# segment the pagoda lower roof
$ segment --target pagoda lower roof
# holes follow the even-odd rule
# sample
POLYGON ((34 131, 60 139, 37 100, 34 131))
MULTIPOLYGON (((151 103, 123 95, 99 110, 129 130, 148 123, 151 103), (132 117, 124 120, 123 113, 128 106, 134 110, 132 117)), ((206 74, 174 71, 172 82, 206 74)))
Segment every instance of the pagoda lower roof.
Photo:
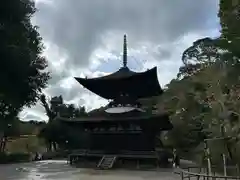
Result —
POLYGON ((169 118, 168 114, 155 114, 139 113, 139 115, 129 116, 123 115, 122 117, 121 115, 115 116, 88 116, 77 118, 71 118, 59 117, 61 116, 56 117, 57 120, 62 122, 74 125, 79 124, 116 124, 121 123, 125 124, 132 123, 151 124, 159 124, 156 126, 159 126, 160 125, 162 129, 167 130, 169 130, 173 128, 173 126, 169 120, 169 118))
POLYGON ((169 119, 167 115, 157 115, 153 114, 155 115, 148 115, 127 117, 117 116, 119 117, 111 116, 104 116, 94 117, 88 116, 76 118, 67 118, 59 116, 57 119, 62 121, 66 121, 72 123, 77 122, 81 123, 88 122, 94 122, 111 121, 121 121, 142 120, 149 120, 159 118, 161 118, 160 120, 160 122, 163 117, 165 119, 169 119), (141 120, 140 118, 141 116, 141 120))
POLYGON ((116 99, 114 98, 119 97, 123 94, 136 99, 148 97, 157 96, 161 94, 163 92, 159 84, 157 76, 157 68, 155 67, 151 69, 144 72, 135 72, 131 71, 128 67, 122 67, 116 72, 106 76, 95 78, 81 78, 75 77, 75 78, 79 83, 92 92, 106 99, 116 99))

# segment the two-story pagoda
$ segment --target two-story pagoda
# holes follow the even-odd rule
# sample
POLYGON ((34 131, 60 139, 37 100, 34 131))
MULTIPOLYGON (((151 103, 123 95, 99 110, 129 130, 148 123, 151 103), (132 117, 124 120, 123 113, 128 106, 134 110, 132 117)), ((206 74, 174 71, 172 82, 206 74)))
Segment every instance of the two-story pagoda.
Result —
POLYGON ((156 153, 155 148, 161 131, 167 131, 173 128, 172 124, 169 122, 169 118, 167 114, 154 114, 150 112, 146 112, 141 106, 139 99, 162 95, 163 91, 159 84, 157 76, 157 68, 155 67, 144 72, 135 72, 130 70, 127 66, 127 48, 126 35, 124 36, 123 57, 123 66, 118 71, 106 76, 95 78, 75 78, 80 84, 92 92, 103 98, 110 100, 110 103, 98 113, 94 113, 82 118, 76 119, 69 119, 61 117, 58 117, 59 120, 69 126, 78 127, 80 131, 84 132, 86 141, 80 150, 73 153, 71 157, 77 156, 84 158, 94 157, 97 162, 96 166, 103 168, 110 168, 115 164, 122 164, 122 163, 132 159, 139 163, 140 160, 148 159, 159 160, 159 153, 156 153))

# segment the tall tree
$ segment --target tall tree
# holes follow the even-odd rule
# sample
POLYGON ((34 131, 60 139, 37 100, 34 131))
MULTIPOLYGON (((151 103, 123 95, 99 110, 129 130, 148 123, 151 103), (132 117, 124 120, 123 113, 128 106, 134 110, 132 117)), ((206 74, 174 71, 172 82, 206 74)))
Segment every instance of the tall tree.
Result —
POLYGON ((37 30, 37 27, 31 24, 31 18, 36 10, 35 5, 33 0, 2 0, 0 8, 0 55, 1 59, 0 64, 0 79, 1 83, 0 90, 0 118, 3 119, 10 115, 16 115, 23 106, 30 106, 34 104, 40 96, 42 88, 44 88, 49 78, 49 74, 44 70, 47 66, 46 60, 42 55, 43 48, 42 39, 37 30))
POLYGON ((57 129, 56 123, 53 121, 59 111, 60 111, 62 105, 63 106, 64 106, 62 96, 57 97, 52 97, 50 101, 48 102, 45 95, 43 93, 40 98, 42 105, 45 109, 46 113, 48 117, 48 122, 45 128, 44 127, 40 133, 40 136, 44 138, 46 141, 48 146, 48 150, 50 151, 58 149, 57 148, 56 138, 58 135, 56 134, 58 134, 56 129, 57 129))
POLYGON ((210 65, 214 62, 220 59, 221 54, 219 53, 219 49, 216 45, 216 40, 207 37, 207 38, 200 39, 193 42, 193 45, 188 48, 183 52, 182 57, 183 66, 181 67, 180 67, 178 75, 179 78, 183 77, 187 77, 195 74, 205 67, 209 66, 210 65))
POLYGON ((216 137, 223 136, 222 127, 225 127, 225 135, 231 138, 226 142, 227 150, 233 161, 238 153, 234 153, 236 147, 240 148, 240 132, 239 128, 240 116, 239 108, 240 103, 239 98, 239 89, 240 85, 239 80, 239 64, 236 57, 232 56, 230 52, 218 47, 218 40, 213 40, 204 38, 204 39, 195 41, 192 46, 184 51, 182 61, 183 59, 184 66, 180 68, 179 74, 182 78, 172 81, 163 95, 160 104, 172 112, 171 119, 175 127, 168 135, 169 140, 176 146, 187 147, 187 148, 196 146, 199 143, 206 137, 212 138, 216 137))
POLYGON ((18 114, 24 106, 30 106, 34 104, 40 96, 42 88, 44 88, 49 78, 49 73, 45 71, 47 65, 46 60, 42 55, 43 48, 42 39, 37 30, 37 27, 31 24, 31 18, 36 10, 35 5, 33 0, 2 0, 0 8, 0 58, 1 56, 0 65, 0 79, 1 83, 0 90, 0 137, 2 140, 6 139, 4 131, 8 128, 11 120, 18 115, 18 114))

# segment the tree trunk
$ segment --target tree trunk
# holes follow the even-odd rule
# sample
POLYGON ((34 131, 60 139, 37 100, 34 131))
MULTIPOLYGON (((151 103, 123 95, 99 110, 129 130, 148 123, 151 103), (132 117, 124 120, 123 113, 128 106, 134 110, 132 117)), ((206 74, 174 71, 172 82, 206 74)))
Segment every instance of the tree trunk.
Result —
POLYGON ((3 143, 3 139, 4 135, 2 131, 0 131, 0 152, 2 152, 3 143))
POLYGON ((0 141, 1 141, 0 144, 0 152, 5 152, 6 145, 7 137, 5 136, 3 136, 0 141))
POLYGON ((51 141, 47 140, 49 141, 46 141, 47 152, 51 152, 52 148, 51 147, 51 141))
POLYGON ((53 142, 53 150, 56 151, 57 149, 57 143, 55 142, 53 142))
POLYGON ((0 152, 2 152, 3 148, 3 137, 1 137, 0 142, 0 152))

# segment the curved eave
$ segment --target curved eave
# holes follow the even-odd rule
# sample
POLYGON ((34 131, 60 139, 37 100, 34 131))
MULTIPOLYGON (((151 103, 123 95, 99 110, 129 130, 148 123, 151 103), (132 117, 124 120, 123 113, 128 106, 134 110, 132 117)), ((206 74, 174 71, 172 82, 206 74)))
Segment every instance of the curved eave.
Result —
POLYGON ((105 125, 109 123, 111 124, 120 123, 127 123, 134 122, 138 123, 139 122, 144 123, 147 127, 148 125, 147 124, 152 125, 152 128, 157 127, 163 130, 171 130, 173 127, 172 123, 169 121, 169 117, 168 114, 158 114, 156 115, 146 115, 139 117, 140 116, 132 117, 124 117, 126 118, 116 117, 112 118, 106 117, 91 117, 73 118, 69 119, 69 118, 60 117, 56 117, 57 120, 63 123, 66 123, 74 126, 78 124, 84 124, 88 125, 93 124, 100 126, 100 124, 104 124, 105 125))
POLYGON ((121 68, 117 71, 113 73, 103 76, 94 78, 90 78, 90 79, 95 80, 101 80, 99 79, 103 80, 104 78, 104 80, 115 79, 115 80, 124 78, 128 78, 128 77, 136 75, 145 73, 146 72, 148 71, 142 72, 138 72, 132 71, 127 67, 123 67, 121 68))
POLYGON ((92 92, 106 99, 113 99, 119 95, 119 92, 127 92, 131 97, 142 98, 161 95, 163 91, 160 86, 158 81, 157 74, 157 67, 155 67, 151 69, 144 72, 136 73, 138 72, 131 73, 127 75, 118 76, 114 75, 116 73, 110 74, 111 75, 101 77, 88 79, 86 78, 81 78, 75 77, 76 80, 83 86, 92 92))

